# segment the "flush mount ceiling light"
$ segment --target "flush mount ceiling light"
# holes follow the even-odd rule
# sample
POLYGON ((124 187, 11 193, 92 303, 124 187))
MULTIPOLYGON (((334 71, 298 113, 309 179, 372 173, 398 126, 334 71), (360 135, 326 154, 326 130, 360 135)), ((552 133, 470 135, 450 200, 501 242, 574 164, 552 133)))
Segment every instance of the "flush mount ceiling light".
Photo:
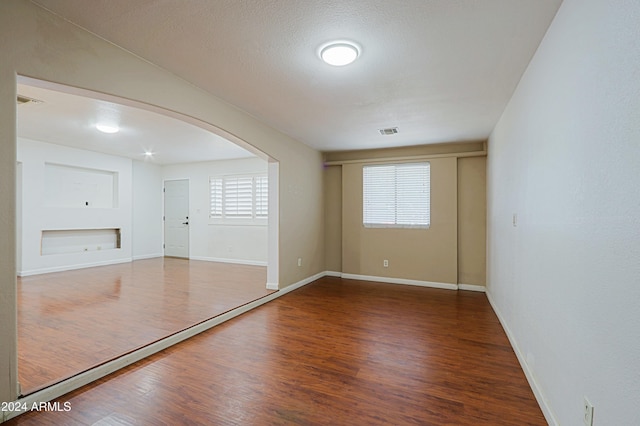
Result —
POLYGON ((119 127, 116 125, 100 123, 99 123, 97 124, 96 125, 96 129, 104 133, 113 134, 111 133, 116 133, 119 131, 119 127))
POLYGON ((357 59, 360 53, 359 47, 353 43, 344 41, 340 41, 338 42, 333 42, 323 46, 320 50, 320 56, 323 61, 330 65, 337 66, 342 66, 350 64, 357 59))

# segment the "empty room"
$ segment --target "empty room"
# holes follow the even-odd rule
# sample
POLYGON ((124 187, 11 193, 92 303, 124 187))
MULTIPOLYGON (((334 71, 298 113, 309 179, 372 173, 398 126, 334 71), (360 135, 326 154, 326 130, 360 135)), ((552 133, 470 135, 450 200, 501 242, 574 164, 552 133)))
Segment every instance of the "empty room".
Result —
POLYGON ((198 323, 269 294, 267 287, 268 186, 266 161, 215 134, 172 117, 102 99, 95 92, 84 96, 68 93, 70 87, 45 88, 46 82, 22 79, 27 84, 18 84, 18 107, 17 240, 19 377, 22 395, 26 395, 198 323))
POLYGON ((377 1, 310 2, 297 0, 177 2, 46 0, 0 1, 0 230, 0 421, 10 424, 282 424, 631 425, 640 424, 640 177, 640 2, 585 0, 377 1), (230 305, 207 292, 216 281, 224 297, 236 297, 242 276, 251 275, 256 291, 230 305), (242 190, 252 196, 240 203, 242 190))

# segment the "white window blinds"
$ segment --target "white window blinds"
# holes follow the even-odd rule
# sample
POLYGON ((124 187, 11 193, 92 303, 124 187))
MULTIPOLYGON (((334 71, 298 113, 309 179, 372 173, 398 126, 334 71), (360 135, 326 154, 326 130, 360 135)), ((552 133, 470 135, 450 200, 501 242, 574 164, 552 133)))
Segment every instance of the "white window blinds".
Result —
POLYGON ((210 217, 215 218, 222 218, 223 216, 223 178, 210 178, 210 217))
POLYGON ((216 219, 266 219, 268 216, 268 180, 266 176, 222 176, 222 177, 210 177, 210 217, 216 219))
POLYGON ((363 224, 367 227, 414 227, 425 228, 430 226, 430 163, 426 162, 416 163, 392 164, 363 166, 363 224))
POLYGON ((233 178, 224 178, 224 214, 226 218, 251 218, 253 215, 253 179, 250 177, 237 177, 233 178))

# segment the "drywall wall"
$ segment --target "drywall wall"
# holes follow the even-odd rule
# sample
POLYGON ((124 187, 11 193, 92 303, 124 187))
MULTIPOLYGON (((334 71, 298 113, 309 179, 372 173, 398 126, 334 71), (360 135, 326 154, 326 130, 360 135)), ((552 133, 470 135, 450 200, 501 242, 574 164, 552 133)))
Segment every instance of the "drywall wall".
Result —
POLYGON ((198 260, 206 260, 259 265, 267 265, 267 225, 266 221, 244 224, 240 220, 228 225, 209 219, 210 194, 209 177, 232 175, 255 174, 267 174, 267 162, 258 157, 243 159, 193 163, 164 166, 162 171, 164 180, 189 179, 189 202, 190 258, 198 260))
POLYGON ((21 261, 17 273, 22 276, 70 269, 130 261, 132 250, 131 200, 132 174, 131 160, 109 155, 20 138, 18 142, 18 160, 21 164, 22 204, 20 208, 22 228, 21 261), (47 254, 43 249, 42 237, 45 230, 70 230, 75 229, 120 229, 121 245, 120 249, 110 249, 98 240, 93 245, 91 239, 83 242, 82 252, 47 254))
POLYGON ((489 140, 488 175, 488 292, 493 305, 501 317, 551 424, 583 426, 583 396, 595 406, 594 425, 640 425, 640 206, 640 24, 640 1, 565 0, 489 140))
MULTIPOLYGON (((0 205, 0 232, 4 235, 15 235, 16 111, 16 74, 81 88, 126 99, 131 103, 159 108, 164 112, 179 116, 235 141, 247 143, 279 163, 278 168, 280 230, 277 285, 285 287, 324 270, 324 225, 322 183, 322 157, 320 153, 262 123, 245 113, 174 75, 103 40, 57 17, 27 0, 5 0, 0 3, 0 105, 0 188, 3 199, 0 205), (304 258, 302 266, 297 266, 297 258, 304 258)), ((16 398, 16 346, 15 239, 5 238, 0 246, 0 342, 0 402, 16 398)))
POLYGON ((132 166, 132 251, 134 260, 163 256, 162 235, 163 224, 162 219, 163 204, 162 191, 162 167, 149 162, 133 161, 132 166))
POLYGON ((373 160, 373 159, 385 161, 402 158, 409 159, 424 156, 440 156, 467 155, 471 153, 482 155, 485 150, 485 141, 479 141, 475 142, 464 142, 433 144, 388 148, 359 150, 326 152, 324 156, 327 163, 331 164, 335 162, 343 163, 354 162, 361 162, 366 159, 373 160))
POLYGON ((389 149, 329 152, 325 154, 325 255, 328 270, 350 274, 375 276, 405 280, 427 281, 438 283, 484 286, 486 272, 486 154, 484 141, 445 144, 425 145, 389 149), (362 165, 372 161, 381 162, 414 161, 436 161, 436 176, 430 180, 437 200, 432 202, 432 213, 447 220, 445 233, 440 222, 434 230, 400 229, 396 230, 366 229, 362 227, 362 165), (369 235, 377 235, 375 242, 401 259, 399 264, 390 260, 388 269, 382 266, 382 260, 388 258, 382 253, 372 253, 374 242, 365 238, 369 235), (441 174, 441 164, 447 164, 447 171, 441 174), (365 272, 361 265, 368 265, 365 272), (444 204, 439 197, 447 200, 444 204))
POLYGON ((325 224, 325 252, 326 270, 334 272, 342 272, 342 166, 326 166, 324 173, 324 202, 325 224))
POLYGON ((345 164, 342 167, 342 273, 389 278, 395 278, 457 285, 457 159, 453 157, 431 159, 431 226, 427 229, 387 228, 365 228, 362 223, 362 173, 363 163, 345 164), (382 266, 385 259, 389 261, 388 267, 382 266))
MULTIPOLYGON (((0 177, 0 195, 2 199, 0 203, 0 232, 5 238, 0 238, 0 342, 0 402, 14 400, 18 394, 17 369, 17 312, 16 307, 17 301, 16 286, 16 250, 15 237, 21 229, 16 229, 16 157, 17 153, 16 138, 16 112, 15 107, 16 85, 1 82, 15 82, 15 75, 11 68, 3 67, 0 62, 0 177)), ((0 22, 2 18, 0 13, 0 22)))
POLYGON ((468 157, 458 159, 457 169, 458 175, 457 181, 458 211, 458 283, 470 285, 485 285, 486 275, 486 157, 468 157))

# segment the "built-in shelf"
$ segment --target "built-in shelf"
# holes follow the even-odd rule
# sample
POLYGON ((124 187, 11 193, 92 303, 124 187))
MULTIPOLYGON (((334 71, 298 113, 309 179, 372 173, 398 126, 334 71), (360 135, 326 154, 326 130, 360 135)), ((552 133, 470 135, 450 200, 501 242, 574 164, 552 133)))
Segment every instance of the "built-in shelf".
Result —
POLYGON ((121 249, 121 230, 118 228, 110 228, 108 229, 82 229, 60 230, 42 230, 41 255, 66 254, 121 249))

